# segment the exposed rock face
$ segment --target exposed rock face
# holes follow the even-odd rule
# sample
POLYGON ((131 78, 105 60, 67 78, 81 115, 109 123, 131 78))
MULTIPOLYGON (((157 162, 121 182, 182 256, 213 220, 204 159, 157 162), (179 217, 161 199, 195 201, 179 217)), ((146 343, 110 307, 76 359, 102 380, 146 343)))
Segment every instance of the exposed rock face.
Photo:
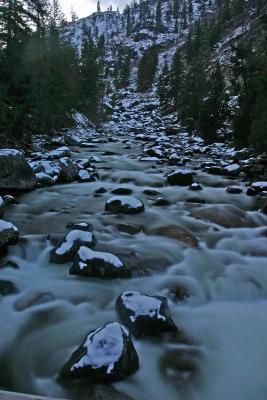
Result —
POLYGON ((94 251, 86 247, 82 246, 77 253, 72 266, 70 270, 70 274, 75 274, 84 276, 104 278, 117 278, 121 277, 128 276, 130 272, 125 267, 122 261, 116 256, 110 253, 100 252, 94 251))
POLYGON ((136 292, 125 292, 119 296, 116 302, 116 309, 122 321, 134 335, 139 336, 145 335, 150 336, 156 335, 163 332, 176 331, 177 329, 172 319, 166 298, 159 296, 150 296, 136 292))
POLYGON ((177 185, 184 186, 191 185, 193 182, 193 176, 191 171, 190 170, 182 169, 181 170, 177 170, 167 176, 167 180, 170 185, 177 185))
POLYGON ((194 235, 190 232, 181 226, 175 225, 169 224, 171 225, 166 225, 153 229, 150 233, 154 234, 155 235, 164 236, 174 240, 176 240, 185 244, 192 247, 197 247, 198 245, 198 241, 194 235))
POLYGON ((57 263, 61 264, 62 263, 68 262, 73 260, 77 252, 81 246, 90 247, 94 247, 96 243, 96 238, 89 230, 81 229, 78 226, 78 229, 71 230, 64 238, 55 249, 51 251, 50 258, 51 262, 57 263))
POLYGON ((139 367, 139 360, 128 330, 123 326, 116 322, 112 322, 102 327, 92 331, 86 337, 84 342, 72 355, 61 371, 62 376, 69 379, 85 379, 93 382, 110 382, 124 379, 135 372, 139 367))
POLYGON ((31 167, 27 162, 23 153, 19 151, 12 149, 0 149, 0 190, 19 190, 24 191, 31 190, 35 187, 36 183, 36 178, 34 173, 31 167))
POLYGON ((15 227, 12 223, 2 220, 0 220, 0 255, 3 255, 8 246, 16 244, 18 240, 19 234, 17 227, 15 227))
POLYGON ((110 211, 114 213, 134 214, 139 213, 144 211, 144 204, 138 199, 134 197, 126 196, 115 196, 110 199, 106 202, 105 209, 106 211, 110 211))

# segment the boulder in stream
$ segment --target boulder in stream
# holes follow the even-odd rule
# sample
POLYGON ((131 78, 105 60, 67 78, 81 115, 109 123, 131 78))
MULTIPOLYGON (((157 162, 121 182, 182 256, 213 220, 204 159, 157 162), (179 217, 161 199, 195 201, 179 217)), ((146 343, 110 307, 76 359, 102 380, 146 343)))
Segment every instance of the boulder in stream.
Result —
POLYGON ((139 367, 139 359, 128 330, 123 326, 116 322, 112 322, 107 324, 100 328, 91 331, 86 337, 83 343, 72 355, 61 371, 61 376, 68 379, 84 379, 92 383, 101 382, 101 383, 117 381, 124 379, 134 373, 139 367))
POLYGON ((130 196, 115 196, 111 198, 106 202, 105 209, 106 211, 110 211, 114 213, 133 214, 140 213, 144 211, 144 205, 142 201, 134 197, 130 196))
POLYGON ((78 225, 78 228, 71 230, 64 238, 55 249, 51 250, 50 257, 51 262, 57 263, 59 264, 69 262, 73 260, 77 252, 81 246, 90 247, 94 247, 96 243, 96 239, 90 230, 80 229, 78 225))
POLYGON ((167 182, 171 185, 175 185, 184 186, 191 185, 193 182, 193 176, 191 171, 186 169, 179 169, 167 175, 167 182))
POLYGON ((151 336, 164 332, 172 332, 177 330, 177 328, 171 317, 170 311, 168 305, 167 298, 159 296, 151 296, 137 292, 131 291, 122 293, 117 299, 116 304, 116 309, 122 321, 136 337, 144 335, 151 336))
POLYGON ((70 274, 73 274, 91 277, 106 278, 117 278, 122 277, 129 276, 130 272, 124 265, 122 261, 116 256, 110 253, 100 252, 95 251, 87 247, 81 246, 75 257, 74 262, 70 270, 70 274))
POLYGON ((19 236, 19 232, 16 226, 9 222, 2 220, 0 220, 0 255, 3 255, 8 246, 16 244, 18 240, 19 236))
POLYGON ((196 237, 189 231, 181 226, 172 224, 168 224, 170 225, 165 225, 152 229, 149 233, 156 235, 163 236, 183 243, 191 247, 198 247, 198 241, 196 237))
POLYGON ((20 151, 12 149, 0 149, 0 190, 13 190, 26 191, 31 190, 35 187, 36 183, 36 178, 34 173, 31 167, 27 162, 23 153, 20 151))
POLYGON ((69 158, 65 157, 64 158, 60 158, 59 163, 59 165, 61 169, 60 177, 63 182, 71 182, 78 178, 78 174, 79 170, 78 166, 69 158))

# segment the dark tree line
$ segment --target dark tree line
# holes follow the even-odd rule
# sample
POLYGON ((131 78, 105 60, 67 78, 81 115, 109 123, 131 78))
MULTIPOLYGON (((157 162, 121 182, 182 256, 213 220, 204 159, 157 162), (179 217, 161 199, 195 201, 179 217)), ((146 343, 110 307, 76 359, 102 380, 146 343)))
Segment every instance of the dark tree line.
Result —
MULTIPOLYGON (((238 15, 243 15, 246 4, 241 0, 225 0, 218 2, 218 10, 211 19, 204 16, 191 26, 185 46, 181 49, 177 49, 171 63, 166 59, 158 84, 158 95, 160 99, 163 113, 176 110, 182 123, 191 133, 196 132, 201 134, 208 143, 219 139, 232 138, 237 145, 244 146, 251 145, 255 148, 262 150, 267 150, 267 135, 266 131, 267 117, 267 50, 266 21, 262 20, 262 27, 265 32, 265 38, 262 44, 257 46, 249 34, 232 46, 232 56, 230 65, 226 66, 216 58, 214 49, 217 43, 224 37, 225 31, 238 15), (234 99, 236 104, 232 106, 234 99)), ((255 15, 260 15, 262 6, 259 1, 254 1, 251 6, 255 15)))
POLYGON ((6 142, 14 140, 30 140, 32 135, 36 133, 48 134, 60 129, 68 127, 73 123, 72 116, 75 111, 83 112, 92 119, 97 121, 98 117, 102 83, 101 62, 101 52, 88 33, 81 54, 77 54, 76 50, 61 39, 60 31, 66 22, 57 0, 0 0, 0 132, 1 142, 6 142))

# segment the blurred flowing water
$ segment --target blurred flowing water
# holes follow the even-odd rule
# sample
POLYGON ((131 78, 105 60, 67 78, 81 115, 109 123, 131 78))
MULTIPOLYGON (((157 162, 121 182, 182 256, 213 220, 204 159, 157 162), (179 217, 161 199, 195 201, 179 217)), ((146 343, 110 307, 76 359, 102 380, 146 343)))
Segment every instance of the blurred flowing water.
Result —
MULTIPOLYGON (((5 218, 18 225, 22 238, 17 246, 10 250, 4 261, 14 261, 20 269, 9 267, 0 270, 0 278, 14 282, 19 292, 0 299, 0 386, 8 390, 66 398, 74 398, 70 389, 58 381, 58 373, 70 355, 89 331, 113 320, 118 320, 114 307, 117 296, 124 290, 135 290, 147 293, 167 296, 174 320, 186 339, 182 343, 170 337, 134 340, 140 359, 140 369, 134 376, 113 385, 120 391, 137 400, 266 400, 267 396, 267 218, 258 212, 255 200, 243 194, 233 195, 226 193, 225 186, 232 182, 225 178, 208 175, 199 170, 196 180, 206 187, 197 195, 208 203, 201 206, 185 202, 193 194, 185 187, 165 186, 164 174, 173 167, 138 161, 138 147, 136 142, 126 156, 121 137, 116 142, 98 145, 95 150, 73 148, 75 159, 99 155, 102 162, 96 165, 101 179, 92 183, 75 183, 44 188, 21 196, 18 205, 10 206, 5 218), (65 233, 68 222, 88 222, 93 225, 95 236, 103 248, 108 250, 133 252, 141 258, 165 259, 169 266, 154 271, 147 275, 109 281, 69 276, 68 271, 70 264, 54 265, 49 262, 49 254, 53 244, 50 239, 65 233), (117 216, 104 212, 105 201, 112 196, 111 191, 119 186, 133 189, 133 194, 145 203, 146 213, 130 216, 117 216), (173 240, 148 234, 147 229, 175 223, 189 229, 200 241, 200 248, 189 248, 173 240), (146 189, 157 190, 172 203, 167 207, 154 207, 153 198, 142 193, 146 189), (131 235, 120 232, 116 224, 136 224, 145 227, 139 234, 131 235), (185 301, 175 301, 173 293, 182 286, 190 295, 185 301), (93 193, 102 186, 108 191, 96 198, 93 193), (220 214, 225 220, 227 229, 220 224, 220 214), (113 151, 115 155, 103 156, 105 150, 113 151), (181 354, 184 361, 182 368, 178 361, 181 354)), ((85 388, 81 388, 76 398, 86 399, 85 388)), ((194 159, 189 166, 195 167, 200 160, 194 159)))

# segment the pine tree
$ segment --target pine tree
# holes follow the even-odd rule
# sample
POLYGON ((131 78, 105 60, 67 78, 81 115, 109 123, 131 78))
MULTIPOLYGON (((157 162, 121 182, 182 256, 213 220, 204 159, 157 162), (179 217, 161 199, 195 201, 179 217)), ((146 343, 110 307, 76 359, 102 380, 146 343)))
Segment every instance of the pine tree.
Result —
POLYGON ((198 124, 198 130, 205 140, 210 143, 215 141, 218 137, 218 131, 222 129, 227 118, 228 114, 228 98, 225 86, 223 75, 221 70, 220 63, 217 61, 214 66, 212 66, 211 70, 207 79, 205 91, 203 94, 203 98, 201 104, 199 117, 198 124))
POLYGON ((71 7, 71 21, 74 22, 78 20, 78 16, 76 12, 73 7, 72 5, 71 7))
POLYGON ((170 87, 169 70, 167 61, 165 60, 164 66, 162 72, 159 77, 157 88, 157 94, 159 98, 162 111, 167 112, 170 105, 170 87))
POLYGON ((154 44, 145 52, 139 64, 137 78, 138 89, 140 92, 144 92, 148 90, 151 86, 154 80, 155 75, 158 63, 158 49, 157 45, 154 44))
POLYGON ((100 13, 101 11, 100 0, 98 0, 97 5, 97 12, 100 13))
POLYGON ((170 73, 170 84, 171 88, 169 93, 171 98, 173 101, 176 110, 178 109, 179 105, 180 93, 183 70, 183 65, 181 59, 180 53, 180 49, 178 47, 173 58, 170 73))
POLYGON ((157 32, 161 32, 162 30, 162 11, 161 9, 162 5, 162 1, 160 0, 158 0, 156 10, 156 30, 157 32))

